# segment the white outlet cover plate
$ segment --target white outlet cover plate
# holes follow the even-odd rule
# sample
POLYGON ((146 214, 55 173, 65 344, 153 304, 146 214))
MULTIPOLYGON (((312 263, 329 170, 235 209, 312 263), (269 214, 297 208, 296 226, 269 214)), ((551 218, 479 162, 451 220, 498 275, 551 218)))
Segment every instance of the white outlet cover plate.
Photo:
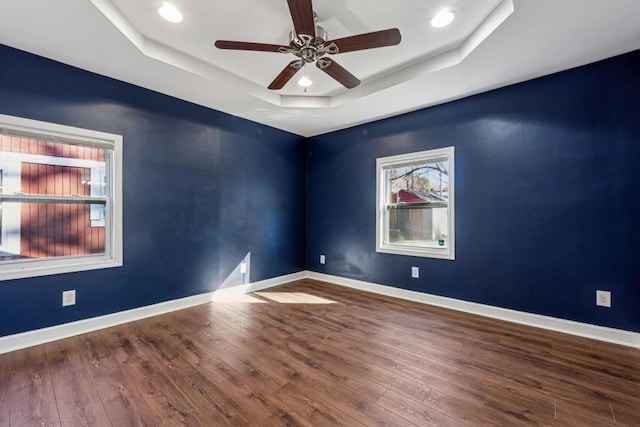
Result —
POLYGON ((76 297, 75 290, 69 290, 67 291, 63 291, 62 298, 62 306, 66 306, 75 305, 76 303, 76 297))
POLYGON ((325 255, 320 255, 320 264, 325 264, 326 260, 325 255))
POLYGON ((412 278, 419 278, 419 267, 412 267, 411 272, 412 278))
POLYGON ((608 291, 597 290, 596 293, 596 305, 599 306, 607 307, 611 307, 611 293, 612 292, 608 291))

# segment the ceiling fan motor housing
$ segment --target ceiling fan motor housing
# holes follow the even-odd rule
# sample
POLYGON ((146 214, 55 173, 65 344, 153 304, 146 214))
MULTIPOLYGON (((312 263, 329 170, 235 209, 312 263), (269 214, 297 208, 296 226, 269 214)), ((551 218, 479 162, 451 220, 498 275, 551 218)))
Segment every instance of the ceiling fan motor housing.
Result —
POLYGON ((320 57, 327 53, 327 51, 324 46, 324 42, 328 39, 328 33, 324 28, 318 25, 315 25, 315 35, 302 34, 298 37, 294 28, 289 34, 289 44, 290 52, 301 58, 304 62, 309 63, 315 62, 320 57))

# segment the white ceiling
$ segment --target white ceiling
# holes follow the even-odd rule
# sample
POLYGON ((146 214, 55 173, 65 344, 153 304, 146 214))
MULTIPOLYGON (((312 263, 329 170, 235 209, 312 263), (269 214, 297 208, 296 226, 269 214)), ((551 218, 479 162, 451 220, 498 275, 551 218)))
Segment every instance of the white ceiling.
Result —
POLYGON ((235 40, 287 45, 291 22, 286 0, 235 0, 226 2, 211 0, 171 0, 183 12, 185 19, 181 24, 166 23, 156 12, 162 0, 16 0, 3 2, 0 18, 0 41, 4 44, 81 68, 304 136, 311 136, 422 108, 603 59, 640 48, 640 0, 377 0, 374 6, 372 0, 314 0, 314 8, 330 39, 396 27, 400 29, 403 39, 401 45, 344 54, 331 57, 363 82, 356 89, 348 90, 314 67, 308 67, 307 73, 315 81, 305 94, 293 78, 281 91, 269 91, 266 87, 294 56, 290 54, 219 50, 212 45, 216 39, 235 40), (429 21, 435 12, 444 7, 455 9, 457 18, 451 26, 441 29, 430 28, 429 21))

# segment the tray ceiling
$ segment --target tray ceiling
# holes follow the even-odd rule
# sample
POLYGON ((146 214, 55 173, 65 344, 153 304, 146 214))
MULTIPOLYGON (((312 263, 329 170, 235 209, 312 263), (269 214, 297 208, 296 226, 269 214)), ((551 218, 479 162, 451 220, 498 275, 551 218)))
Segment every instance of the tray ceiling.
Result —
POLYGON ((296 58, 290 54, 219 50, 212 45, 216 39, 237 40, 287 45, 291 22, 286 0, 215 2, 200 0, 172 0, 185 18, 180 24, 167 22, 156 13, 161 2, 154 0, 67 0, 60 2, 41 0, 22 0, 4 5, 0 20, 0 37, 4 44, 212 108, 305 136, 315 135, 429 106, 614 56, 640 47, 640 28, 634 18, 640 15, 640 3, 636 0, 616 0, 614 9, 612 2, 601 0, 483 0, 431 0, 377 1, 374 8, 368 0, 314 0, 314 9, 330 39, 395 27, 399 28, 403 38, 400 45, 337 55, 332 57, 363 82, 357 88, 348 90, 312 66, 305 71, 314 83, 306 92, 297 83, 297 75, 281 91, 271 91, 265 88, 287 63, 296 58), (446 28, 433 28, 428 21, 441 8, 450 8, 456 12, 456 20, 446 28))

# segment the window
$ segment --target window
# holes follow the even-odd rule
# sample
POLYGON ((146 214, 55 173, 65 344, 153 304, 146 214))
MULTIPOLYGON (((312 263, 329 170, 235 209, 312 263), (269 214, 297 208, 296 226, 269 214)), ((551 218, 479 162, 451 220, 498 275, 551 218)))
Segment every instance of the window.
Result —
MULTIPOLYGON (((3 242, 5 239, 3 238, 2 217, 2 202, 0 199, 0 248, 2 248, 3 242)), ((3 185, 3 171, 4 170, 0 169, 0 194, 2 194, 3 190, 2 191, 3 185)))
POLYGON ((377 159, 377 252, 437 258, 455 259, 454 218, 454 147, 444 148, 377 159))
POLYGON ((121 192, 122 136, 8 116, 0 115, 0 276, 2 280, 118 266, 122 265, 122 213, 121 192))

